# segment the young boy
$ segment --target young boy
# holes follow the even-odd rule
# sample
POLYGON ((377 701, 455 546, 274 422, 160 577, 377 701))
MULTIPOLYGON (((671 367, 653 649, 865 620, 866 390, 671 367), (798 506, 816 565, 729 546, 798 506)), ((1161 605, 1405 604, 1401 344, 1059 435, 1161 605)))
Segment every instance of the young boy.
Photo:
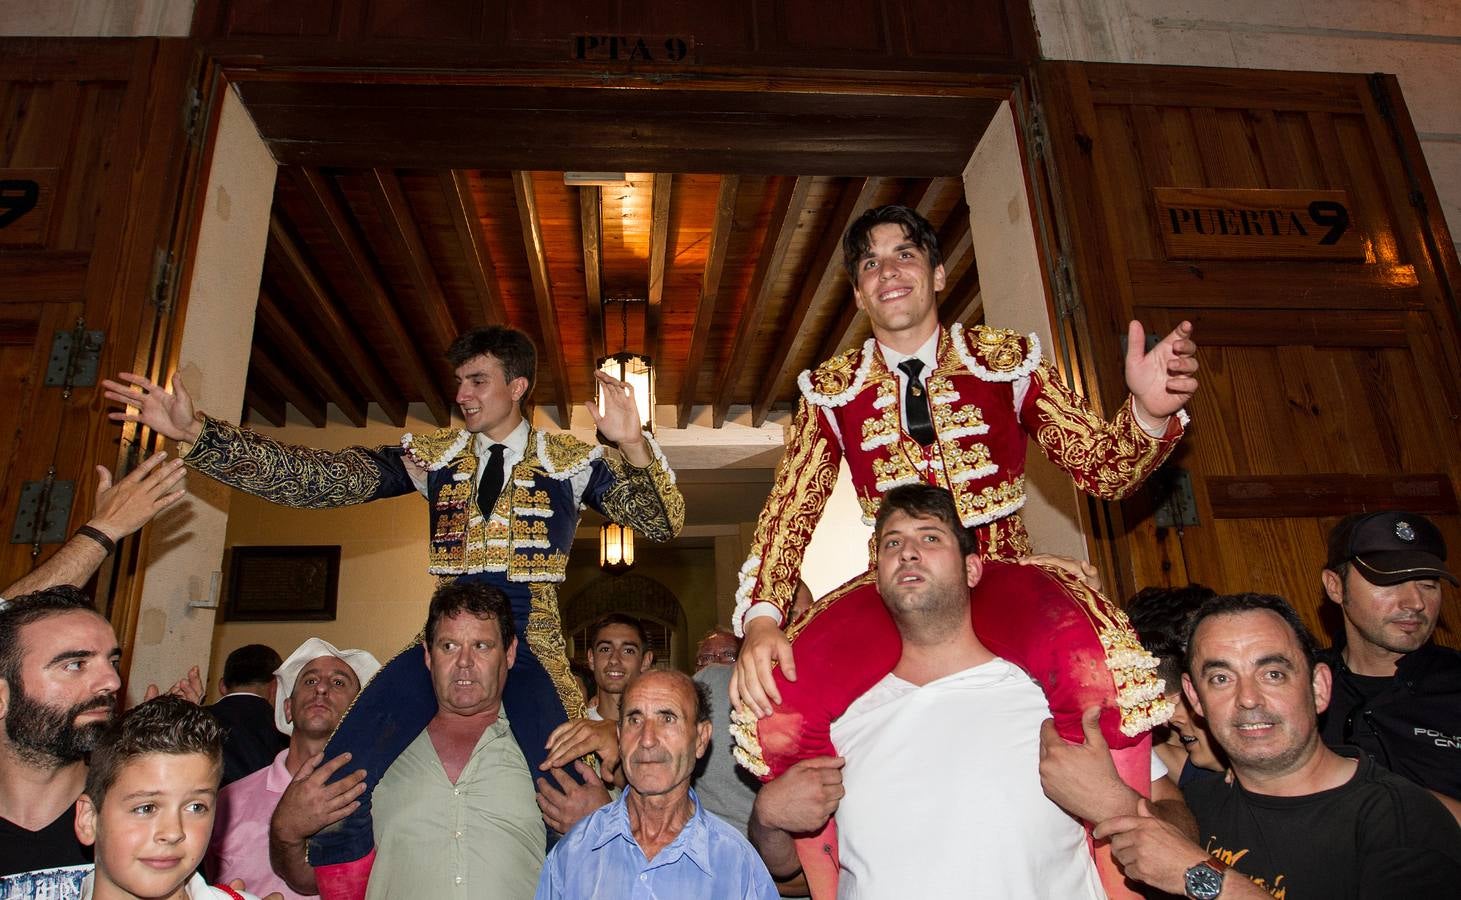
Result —
POLYGON ((258 899, 230 888, 210 887, 196 871, 210 839, 221 772, 221 727, 210 713, 183 699, 166 694, 130 710, 94 749, 84 791, 76 803, 76 833, 82 844, 95 845, 95 869, 82 884, 82 900, 212 900, 216 898, 258 899))

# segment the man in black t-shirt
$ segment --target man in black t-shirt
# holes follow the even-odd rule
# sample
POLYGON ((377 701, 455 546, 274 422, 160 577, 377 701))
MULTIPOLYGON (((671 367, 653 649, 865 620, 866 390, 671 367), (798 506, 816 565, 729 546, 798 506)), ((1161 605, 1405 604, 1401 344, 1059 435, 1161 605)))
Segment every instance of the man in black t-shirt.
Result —
POLYGON ((1461 827, 1429 792, 1379 767, 1361 752, 1335 753, 1320 741, 1316 716, 1329 702, 1331 677, 1328 667, 1317 662, 1314 640, 1293 609, 1280 597, 1244 594, 1216 597, 1202 604, 1189 625, 1183 685, 1186 693, 1230 759, 1234 780, 1209 779, 1190 786, 1184 793, 1198 824, 1201 847, 1139 806, 1138 815, 1112 818, 1097 825, 1095 837, 1110 839, 1112 852, 1128 877, 1167 892, 1202 900, 1258 898, 1452 897, 1461 881, 1461 827))
POLYGON ((4 877, 35 870, 74 866, 90 863, 92 853, 78 842, 74 830, 74 809, 86 777, 86 757, 116 715, 120 650, 110 623, 95 611, 89 599, 74 587, 61 586, 16 598, 0 612, 0 712, 5 720, 0 740, 0 887, 4 887, 4 877))
POLYGON ((1320 718, 1321 733, 1327 745, 1357 745, 1388 769, 1430 790, 1461 821, 1461 654, 1430 641, 1439 619, 1444 581, 1456 586, 1457 578, 1446 569, 1446 544, 1437 527, 1423 516, 1398 511, 1351 515, 1340 522, 1329 535, 1328 559, 1322 577, 1325 595, 1344 611, 1344 640, 1319 656, 1334 672, 1333 696, 1328 710, 1320 718))

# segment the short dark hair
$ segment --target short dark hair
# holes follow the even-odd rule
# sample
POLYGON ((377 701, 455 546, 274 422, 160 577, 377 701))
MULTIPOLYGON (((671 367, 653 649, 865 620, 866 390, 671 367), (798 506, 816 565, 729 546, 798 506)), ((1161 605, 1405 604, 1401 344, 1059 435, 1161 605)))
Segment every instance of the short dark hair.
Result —
POLYGON ((266 685, 273 680, 275 671, 282 666, 282 658, 273 648, 262 644, 249 644, 238 648, 229 654, 225 662, 221 679, 227 688, 235 688, 247 685, 266 685))
MULTIPOLYGON (((691 687, 695 700, 695 716, 693 721, 697 724, 711 721, 711 694, 709 686, 676 669, 658 669, 651 673, 646 674, 669 677, 691 687)), ((628 704, 621 702, 619 722, 622 724, 628 704)))
POLYGON ((953 496, 947 489, 920 482, 894 487, 884 495, 875 518, 875 534, 880 538, 885 524, 895 511, 912 517, 937 519, 950 527, 954 534, 962 555, 967 556, 978 551, 978 546, 973 536, 960 520, 953 496))
POLYGON ((531 395, 536 376, 536 349, 532 341, 524 332, 505 326, 488 326, 465 331, 451 343, 446 352, 447 360, 454 370, 478 356, 490 356, 499 362, 508 382, 520 377, 528 379, 528 388, 523 397, 524 402, 531 395))
POLYGON ((1293 607, 1283 598, 1276 595, 1256 593, 1239 593, 1215 596, 1204 602, 1191 617, 1185 635, 1184 669, 1191 675, 1194 662, 1192 640, 1202 622, 1209 618, 1252 611, 1268 611, 1276 614, 1289 626, 1299 644, 1310 673, 1317 663, 1317 645, 1313 635, 1293 607))
POLYGON ((1216 596, 1216 591, 1201 584, 1194 583, 1181 587, 1167 587, 1157 586, 1144 588, 1127 600, 1125 610, 1142 646, 1160 660, 1174 658, 1181 662, 1184 651, 1188 620, 1204 602, 1216 596))
POLYGON ((443 584, 437 588, 431 599, 425 629, 425 643, 428 648, 433 644, 437 626, 440 620, 465 612, 480 618, 495 617, 498 624, 504 649, 511 644, 515 636, 515 626, 510 603, 501 590, 483 582, 472 580, 458 580, 443 584))
POLYGON ((850 281, 855 285, 857 281, 857 270, 859 262, 870 249, 870 232, 880 224, 896 224, 902 226, 905 237, 922 249, 928 258, 931 270, 943 263, 937 236, 930 222, 914 209, 899 205, 885 205, 867 211, 852 224, 843 239, 844 269, 850 281))
POLYGON ((101 617, 90 598, 78 588, 68 585, 58 585, 14 598, 0 612, 0 677, 13 685, 18 681, 23 653, 19 633, 28 624, 74 611, 86 611, 101 617))
POLYGON ((602 629, 611 625, 621 625, 629 627, 635 630, 639 639, 641 649, 648 649, 649 645, 648 634, 641 620, 629 614, 618 612, 612 612, 599 619, 589 626, 588 632, 588 645, 590 649, 597 643, 599 633, 602 629))
POLYGON ((183 755, 196 753, 208 756, 221 776, 223 728, 210 712, 189 701, 169 694, 165 694, 143 703, 124 714, 104 735, 92 753, 84 791, 99 810, 106 794, 119 777, 123 767, 138 757, 149 754, 183 755))

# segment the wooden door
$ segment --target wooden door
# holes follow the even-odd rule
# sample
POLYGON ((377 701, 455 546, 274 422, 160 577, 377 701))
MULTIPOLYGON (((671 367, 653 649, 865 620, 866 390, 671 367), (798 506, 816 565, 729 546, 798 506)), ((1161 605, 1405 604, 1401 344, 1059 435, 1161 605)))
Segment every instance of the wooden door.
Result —
MULTIPOLYGON (((1192 426, 1172 465, 1190 474, 1198 524, 1158 528, 1155 511, 1163 499, 1150 489, 1109 516, 1097 509, 1092 520, 1112 519, 1121 594, 1145 585, 1202 582, 1222 591, 1255 590, 1285 595, 1315 628, 1336 622, 1318 587, 1327 531, 1347 512, 1393 508, 1427 513, 1442 527, 1452 551, 1452 567, 1461 571, 1461 526, 1455 487, 1461 475, 1456 257, 1395 79, 1352 75, 1050 63, 1041 65, 1037 77, 1059 235, 1071 274, 1065 311, 1078 358, 1069 375, 1097 388, 1107 409, 1122 399, 1120 338, 1130 316, 1163 333, 1185 318, 1194 322, 1200 347, 1201 391, 1191 406, 1192 426), (1208 235, 1194 235, 1194 216, 1205 221, 1208 235)), ((1449 590, 1439 640, 1461 645, 1461 605, 1449 590)))
MULTIPOLYGON (((171 300, 171 287, 164 280, 187 148, 188 86, 192 55, 185 40, 105 40, 8 38, 0 41, 0 257, 0 388, 7 398, 0 413, 0 515, 7 541, 0 543, 0 586, 9 583, 49 556, 60 545, 25 534, 16 542, 18 508, 25 483, 70 482, 75 488, 70 515, 52 519, 64 538, 89 517, 94 503, 95 465, 127 465, 129 448, 119 448, 95 379, 60 378, 60 384, 47 385, 57 333, 86 344, 100 334, 100 355, 91 368, 100 378, 124 368, 149 371, 171 300)), ((135 541, 123 546, 120 565, 100 588, 104 609, 112 591, 135 575, 135 541)))

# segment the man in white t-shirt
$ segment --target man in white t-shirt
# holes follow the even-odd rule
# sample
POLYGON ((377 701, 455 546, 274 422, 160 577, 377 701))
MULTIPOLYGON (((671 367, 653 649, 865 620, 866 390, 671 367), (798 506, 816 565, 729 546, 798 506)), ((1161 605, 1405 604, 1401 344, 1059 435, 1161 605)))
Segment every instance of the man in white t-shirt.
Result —
POLYGON ((903 640, 903 653, 894 671, 861 697, 832 725, 832 738, 842 757, 806 760, 762 788, 754 807, 751 835, 773 874, 782 877, 798 867, 791 834, 818 830, 835 811, 840 845, 839 897, 1105 897, 1081 824, 1045 796, 1040 781, 1040 727, 1051 714, 1042 691, 1023 671, 995 655, 980 642, 971 625, 968 592, 979 580, 984 567, 969 533, 961 527, 951 495, 943 488, 917 484, 897 487, 885 496, 876 521, 878 585, 903 640))

